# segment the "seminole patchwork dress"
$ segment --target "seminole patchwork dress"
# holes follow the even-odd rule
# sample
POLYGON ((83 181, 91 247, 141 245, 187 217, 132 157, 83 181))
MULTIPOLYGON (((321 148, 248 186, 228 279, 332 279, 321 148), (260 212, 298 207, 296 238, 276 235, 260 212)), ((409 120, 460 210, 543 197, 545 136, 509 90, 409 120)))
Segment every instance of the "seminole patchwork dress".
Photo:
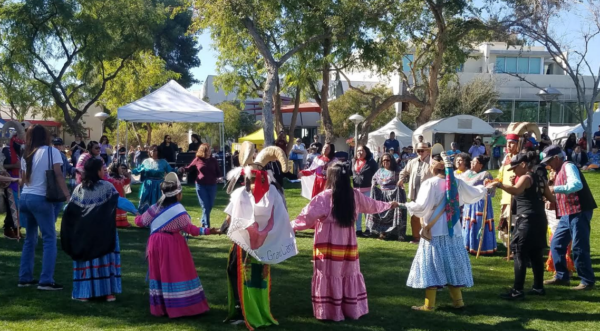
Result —
MULTIPOLYGON (((312 187, 312 191, 311 198, 319 194, 325 189, 327 168, 329 164, 337 163, 337 157, 331 160, 327 157, 323 155, 320 155, 313 160, 309 168, 305 170, 300 171, 303 176, 310 176, 314 175, 314 183, 312 187)), ((303 179, 302 183, 305 185, 305 181, 303 179)))
MULTIPOLYGON (((339 321, 346 319, 357 319, 368 313, 368 306, 366 286, 360 268, 358 249, 354 221, 350 227, 341 227, 331 214, 332 206, 332 190, 326 190, 313 198, 292 223, 292 227, 297 231, 308 229, 315 229, 313 252, 314 268, 312 280, 312 296, 313 312, 316 319, 339 321)), ((354 190, 355 211, 353 216, 357 217, 358 213, 380 213, 390 208, 390 203, 373 200, 354 190)))
POLYGON ((136 226, 145 227, 151 226, 151 234, 148 240, 147 251, 147 257, 149 266, 150 298, 150 310, 152 315, 160 316, 167 315, 171 318, 201 314, 209 310, 208 304, 189 249, 181 231, 193 236, 210 234, 210 229, 194 226, 189 215, 180 203, 175 204, 164 208, 153 205, 143 214, 135 218, 136 226))
MULTIPOLYGON (((110 177, 106 179, 115 187, 118 192, 120 197, 125 198, 125 191, 124 186, 131 184, 131 179, 126 177, 120 178, 116 178, 110 177)), ((130 227, 127 218, 127 212, 121 209, 117 209, 116 216, 116 227, 130 227)))
MULTIPOLYGON (((493 254, 497 249, 494 222, 494 215, 492 201, 495 191, 494 189, 491 194, 487 195, 487 211, 485 221, 483 219, 485 200, 483 199, 472 204, 465 204, 463 208, 462 221, 464 245, 467 251, 472 254, 477 254, 479 246, 479 239, 483 236, 482 248, 480 254, 487 255, 493 254), (480 230, 483 225, 485 227, 481 235, 480 230)), ((488 171, 482 171, 478 173, 471 170, 468 170, 457 177, 469 185, 474 186, 483 185, 486 179, 493 180, 493 176, 488 171)))
MULTIPOLYGON (((404 225, 404 233, 401 233, 401 225, 406 223, 406 213, 402 213, 400 207, 377 214, 369 214, 366 218, 366 227, 372 233, 392 239, 404 239, 401 237, 405 236, 406 226, 404 225)), ((403 188, 398 187, 397 183, 399 179, 399 172, 388 170, 384 168, 379 168, 373 177, 370 197, 375 200, 387 202, 396 201, 402 203, 406 203, 406 194, 403 188)))
POLYGON ((168 164, 166 160, 162 159, 155 160, 155 159, 150 158, 143 161, 141 165, 137 168, 132 170, 132 174, 137 175, 141 175, 140 179, 142 183, 139 199, 139 205, 138 209, 140 213, 144 212, 158 201, 162 195, 160 187, 161 184, 164 180, 165 175, 168 173, 173 172, 173 168, 168 164))
MULTIPOLYGON (((436 176, 423 182, 420 189, 416 200, 406 204, 406 208, 411 215, 423 218, 426 225, 441 211, 442 213, 438 220, 431 228, 432 241, 427 241, 422 237, 407 280, 407 286, 418 289, 439 288, 449 285, 456 287, 473 287, 473 281, 470 260, 464 247, 460 222, 456 222, 452 227, 452 233, 450 232, 446 214, 446 199, 447 183, 445 179, 436 176)), ((458 194, 458 204, 474 203, 482 199, 486 193, 486 189, 482 186, 472 186, 459 179, 455 179, 455 183, 458 194)), ((454 214, 459 213, 458 209, 453 211, 454 214)))

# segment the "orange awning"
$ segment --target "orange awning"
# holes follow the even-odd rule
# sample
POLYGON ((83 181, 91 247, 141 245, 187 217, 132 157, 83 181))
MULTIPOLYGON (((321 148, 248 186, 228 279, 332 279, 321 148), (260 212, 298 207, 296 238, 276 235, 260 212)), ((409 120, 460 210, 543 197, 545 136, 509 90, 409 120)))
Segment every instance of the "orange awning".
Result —
MULTIPOLYGON (((321 109, 318 103, 313 102, 309 102, 307 103, 303 103, 299 105, 298 113, 299 112, 314 112, 321 113, 321 109)), ((282 114, 283 113, 293 113, 294 107, 293 103, 292 105, 285 106, 281 107, 282 114)))

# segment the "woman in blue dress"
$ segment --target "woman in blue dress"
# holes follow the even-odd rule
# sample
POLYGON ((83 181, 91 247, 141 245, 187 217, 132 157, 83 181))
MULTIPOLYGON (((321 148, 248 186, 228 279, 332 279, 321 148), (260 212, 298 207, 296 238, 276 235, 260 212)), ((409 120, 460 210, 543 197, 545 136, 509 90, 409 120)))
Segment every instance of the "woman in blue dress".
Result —
POLYGON ((132 173, 135 175, 141 175, 140 181, 143 183, 140 190, 140 197, 138 210, 140 214, 144 213, 147 209, 158 201, 162 195, 160 187, 167 173, 174 172, 173 168, 169 165, 165 159, 159 159, 158 150, 158 145, 152 145, 149 150, 150 158, 144 160, 140 166, 136 169, 132 169, 132 173))
MULTIPOLYGON (((483 214, 485 203, 485 198, 473 204, 464 204, 462 219, 464 245, 467 251, 472 254, 477 254, 480 238, 479 233, 483 224, 485 225, 483 233, 483 241, 480 254, 485 255, 490 255, 496 252, 497 246, 495 232, 493 208, 492 203, 492 199, 496 190, 492 190, 487 196, 487 206, 486 221, 483 220, 483 214)), ((458 177, 471 186, 483 186, 486 179, 493 180, 492 175, 488 172, 482 170, 486 161, 484 156, 481 155, 474 158, 471 162, 471 168, 458 176, 458 177)))

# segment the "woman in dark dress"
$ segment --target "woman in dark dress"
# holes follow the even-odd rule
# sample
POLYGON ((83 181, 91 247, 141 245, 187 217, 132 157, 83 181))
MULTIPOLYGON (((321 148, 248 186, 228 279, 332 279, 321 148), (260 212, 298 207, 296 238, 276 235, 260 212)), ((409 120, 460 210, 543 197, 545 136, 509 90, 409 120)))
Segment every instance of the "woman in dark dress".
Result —
MULTIPOLYGON (((356 156, 353 161, 352 170, 354 188, 360 190, 358 191, 369 198, 371 194, 371 182, 374 174, 377 172, 378 168, 377 162, 373 158, 373 156, 369 148, 364 145, 359 145, 357 148, 356 156)), ((357 235, 362 235, 362 214, 359 213, 356 220, 356 231, 357 235)), ((371 233, 367 230, 364 235, 368 235, 371 233)))

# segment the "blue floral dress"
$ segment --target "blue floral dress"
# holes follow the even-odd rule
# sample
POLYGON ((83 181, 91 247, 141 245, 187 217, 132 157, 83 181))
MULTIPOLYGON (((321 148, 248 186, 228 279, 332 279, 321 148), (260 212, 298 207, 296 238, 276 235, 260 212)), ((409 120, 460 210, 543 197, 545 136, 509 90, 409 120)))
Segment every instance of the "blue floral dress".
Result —
POLYGON ((162 195, 160 186, 163 181, 166 174, 175 170, 163 159, 154 160, 150 158, 143 161, 143 162, 137 169, 133 169, 132 172, 135 175, 141 175, 142 186, 140 190, 140 194, 139 207, 138 206, 139 213, 144 213, 148 208, 156 203, 162 195))
MULTIPOLYGON (((478 250, 480 237, 479 233, 482 226, 485 224, 484 230, 482 234, 483 238, 482 248, 480 254, 487 255, 493 254, 497 249, 497 245, 495 233, 494 216, 492 201, 495 191, 494 189, 487 197, 487 208, 486 219, 483 221, 483 214, 485 203, 485 198, 473 204, 465 204, 463 208, 462 222, 464 246, 469 253, 476 254, 478 250)), ((490 173, 486 171, 482 171, 478 173, 471 170, 467 170, 458 177, 471 186, 483 185, 485 179, 494 180, 490 173)))

